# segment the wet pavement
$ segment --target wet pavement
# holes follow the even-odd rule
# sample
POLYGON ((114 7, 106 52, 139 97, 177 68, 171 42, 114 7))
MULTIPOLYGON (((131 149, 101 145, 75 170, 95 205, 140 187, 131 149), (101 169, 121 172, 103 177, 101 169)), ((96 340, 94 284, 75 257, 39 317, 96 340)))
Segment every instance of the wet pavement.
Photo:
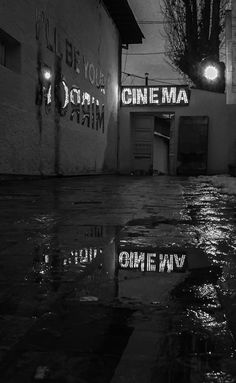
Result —
POLYGON ((0 199, 1 214, 0 301, 0 361, 1 383, 51 382, 60 383, 172 383, 176 382, 187 383, 236 383, 236 282, 235 278, 236 270, 236 197, 221 194, 221 190, 212 185, 209 178, 139 177, 91 176, 87 177, 32 180, 1 180, 0 199))

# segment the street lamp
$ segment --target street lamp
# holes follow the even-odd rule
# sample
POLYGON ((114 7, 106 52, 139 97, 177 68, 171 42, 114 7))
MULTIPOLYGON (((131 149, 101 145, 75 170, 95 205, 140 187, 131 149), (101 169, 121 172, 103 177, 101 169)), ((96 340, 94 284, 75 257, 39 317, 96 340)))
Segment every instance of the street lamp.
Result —
POLYGON ((217 58, 213 57, 206 57, 200 62, 198 75, 201 83, 204 89, 211 91, 217 92, 224 93, 225 89, 225 67, 224 63, 219 61, 217 58))
POLYGON ((214 65, 209 64, 209 65, 206 66, 204 70, 203 74, 206 79, 210 81, 214 81, 218 79, 219 75, 219 69, 214 65))

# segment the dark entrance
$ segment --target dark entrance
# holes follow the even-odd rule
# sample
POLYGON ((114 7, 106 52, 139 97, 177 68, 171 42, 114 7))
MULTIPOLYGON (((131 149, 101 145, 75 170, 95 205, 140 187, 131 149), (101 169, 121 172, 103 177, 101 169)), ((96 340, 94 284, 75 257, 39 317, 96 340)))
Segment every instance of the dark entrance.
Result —
POLYGON ((132 138, 131 136, 132 147, 131 155, 132 161, 132 172, 137 175, 169 174, 170 160, 170 155, 171 153, 170 148, 171 132, 174 128, 174 113, 132 113, 132 138))
POLYGON ((149 115, 141 115, 137 114, 133 116, 132 133, 132 141, 133 149, 132 147, 133 157, 133 165, 132 163, 133 173, 141 175, 152 174, 153 168, 153 138, 154 124, 154 120, 153 116, 149 115))
POLYGON ((179 138, 178 155, 178 159, 177 174, 182 175, 195 175, 206 174, 207 170, 208 139, 208 126, 209 120, 208 116, 181 116, 179 124, 179 138))
POLYGON ((155 117, 154 139, 153 146, 153 174, 169 174, 169 152, 170 134, 171 118, 169 114, 163 114, 155 117))

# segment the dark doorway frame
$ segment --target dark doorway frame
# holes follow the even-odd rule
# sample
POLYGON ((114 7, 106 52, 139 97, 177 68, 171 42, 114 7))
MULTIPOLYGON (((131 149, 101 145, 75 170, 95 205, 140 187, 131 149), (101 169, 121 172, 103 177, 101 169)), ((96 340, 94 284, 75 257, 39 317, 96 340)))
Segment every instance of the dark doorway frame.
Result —
MULTIPOLYGON (((170 127, 170 133, 169 148, 168 161, 169 175, 175 175, 176 173, 176 163, 177 159, 176 152, 175 147, 176 149, 176 141, 177 137, 176 132, 176 115, 175 117, 176 112, 171 110, 166 111, 160 110, 156 112, 130 112, 130 140, 131 144, 130 151, 130 160, 132 165, 132 158, 133 154, 132 149, 133 145, 133 141, 134 119, 138 116, 146 116, 153 117, 153 120, 157 117, 163 117, 163 115, 169 116, 170 122, 171 120, 170 127)), ((153 125, 154 125, 155 121, 153 121, 153 125)))

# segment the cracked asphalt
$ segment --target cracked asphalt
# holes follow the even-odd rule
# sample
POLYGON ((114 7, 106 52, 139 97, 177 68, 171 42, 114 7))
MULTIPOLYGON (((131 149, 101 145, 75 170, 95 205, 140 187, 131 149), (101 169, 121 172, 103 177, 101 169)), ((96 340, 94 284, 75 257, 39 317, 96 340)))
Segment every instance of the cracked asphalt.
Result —
POLYGON ((154 177, 90 176, 86 177, 35 179, 1 179, 0 202, 1 210, 0 245, 0 359, 1 383, 51 382, 62 383, 173 383, 177 381, 183 383, 229 383, 236 382, 235 340, 236 332, 236 260, 235 256, 236 244, 236 198, 223 193, 211 183, 210 177, 189 178, 158 176, 154 177))

